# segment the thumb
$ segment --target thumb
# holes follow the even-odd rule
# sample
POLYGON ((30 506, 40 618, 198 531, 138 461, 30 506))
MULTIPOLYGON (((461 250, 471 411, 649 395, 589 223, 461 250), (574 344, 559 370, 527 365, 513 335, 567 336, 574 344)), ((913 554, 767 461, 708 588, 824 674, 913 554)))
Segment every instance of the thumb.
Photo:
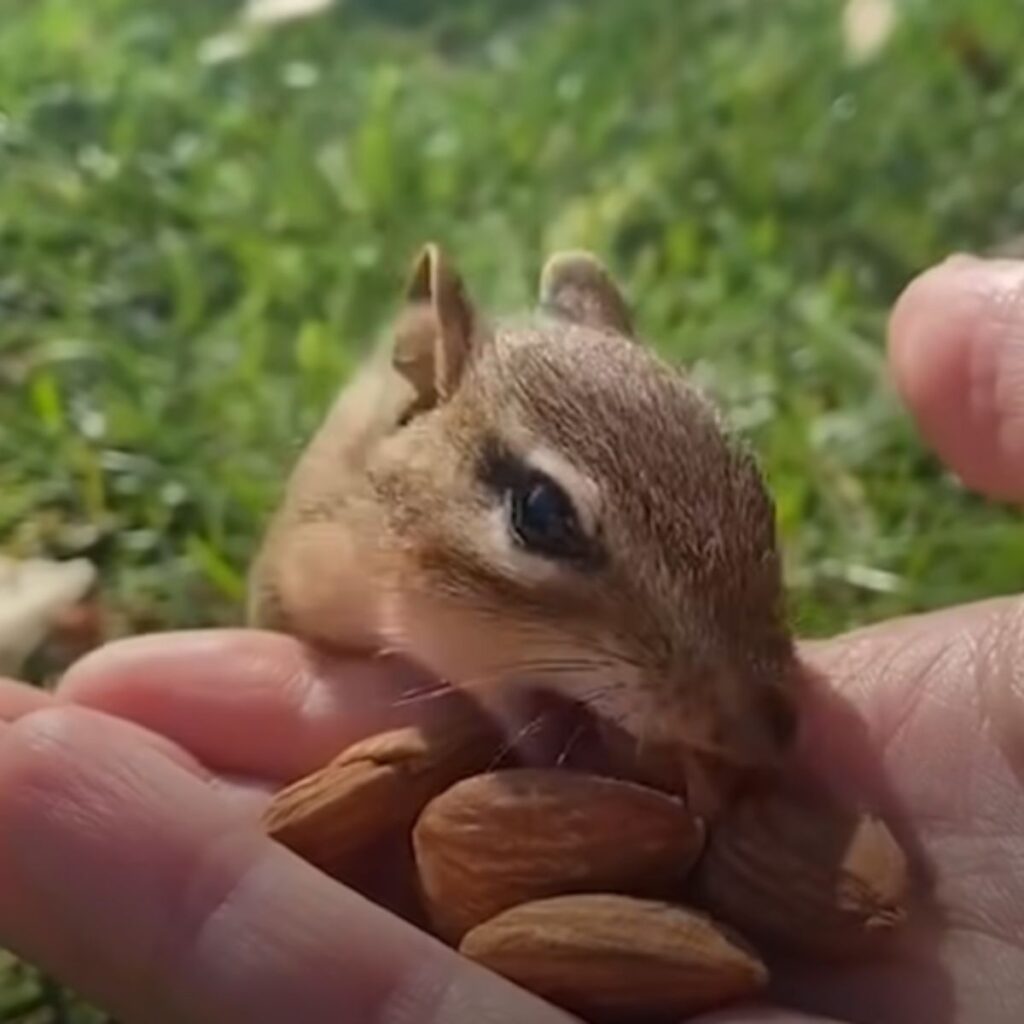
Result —
POLYGON ((889 364, 896 385, 927 442, 968 487, 997 499, 1016 500, 1024 499, 1024 261, 979 259, 958 255, 920 275, 907 287, 895 306, 889 325, 889 364))

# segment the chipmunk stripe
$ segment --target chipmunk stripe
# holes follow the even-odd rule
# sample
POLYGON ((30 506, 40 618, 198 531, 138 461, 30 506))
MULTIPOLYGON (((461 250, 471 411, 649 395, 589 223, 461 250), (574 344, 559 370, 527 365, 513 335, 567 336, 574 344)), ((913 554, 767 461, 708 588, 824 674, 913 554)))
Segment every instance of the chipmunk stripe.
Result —
MULTIPOLYGON (((554 471, 553 458, 533 458, 517 454, 497 436, 490 435, 483 444, 478 465, 478 476, 481 482, 497 496, 503 498, 511 491, 527 487, 539 477, 549 479, 565 493, 572 505, 582 533, 583 544, 579 549, 560 559, 582 569, 594 569, 605 563, 607 554, 595 533, 596 525, 593 501, 581 501, 577 479, 567 487, 566 475, 577 477, 581 475, 554 471)), ((563 468, 560 460, 557 468, 563 468)))

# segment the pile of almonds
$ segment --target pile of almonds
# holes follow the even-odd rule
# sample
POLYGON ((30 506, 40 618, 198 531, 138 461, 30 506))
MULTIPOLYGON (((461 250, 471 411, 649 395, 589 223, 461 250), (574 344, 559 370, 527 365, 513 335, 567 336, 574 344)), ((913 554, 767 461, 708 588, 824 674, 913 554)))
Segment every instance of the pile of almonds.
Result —
POLYGON ((424 925, 462 954, 590 1022, 678 1021, 697 1012, 758 996, 770 981, 764 953, 779 950, 817 960, 844 960, 881 954, 907 918, 908 859, 884 824, 872 815, 839 806, 828 799, 770 789, 736 799, 710 827, 695 819, 679 796, 631 781, 560 768, 506 767, 496 755, 505 749, 488 722, 469 713, 429 725, 386 732, 352 746, 324 768, 279 792, 264 816, 268 833, 337 880, 357 885, 383 843, 405 851, 404 871, 424 925))

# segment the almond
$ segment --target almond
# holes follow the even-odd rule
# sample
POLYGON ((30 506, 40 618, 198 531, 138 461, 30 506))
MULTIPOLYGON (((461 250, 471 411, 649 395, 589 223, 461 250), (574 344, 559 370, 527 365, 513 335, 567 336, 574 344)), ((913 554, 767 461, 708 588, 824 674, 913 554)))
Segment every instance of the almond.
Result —
POLYGON ((524 988, 591 1021, 611 1022, 677 1020, 684 1016, 754 995, 766 985, 769 973, 761 960, 740 937, 705 915, 681 906, 611 894, 583 894, 557 897, 519 905, 474 928, 463 939, 459 952, 524 988))
POLYGON ((435 796, 460 778, 492 766, 503 749, 499 734, 482 715, 467 708, 464 712, 450 714, 441 721, 381 733, 354 744, 324 768, 293 783, 275 795, 262 820, 269 835, 330 874, 337 874, 353 856, 401 829, 409 830, 423 807, 435 796))
POLYGON ((518 903, 574 892, 603 891, 658 895, 676 892, 699 854, 703 840, 703 826, 692 818, 681 800, 637 784, 558 769, 511 769, 464 779, 431 801, 415 824, 413 842, 421 885, 437 933, 453 941, 477 924, 518 903))
POLYGON ((796 795, 779 792, 748 797, 741 801, 716 825, 698 873, 699 892, 707 908, 757 939, 765 939, 814 958, 845 959, 869 954, 898 930, 907 917, 908 865, 906 856, 888 828, 878 817, 842 806, 822 796, 796 795))

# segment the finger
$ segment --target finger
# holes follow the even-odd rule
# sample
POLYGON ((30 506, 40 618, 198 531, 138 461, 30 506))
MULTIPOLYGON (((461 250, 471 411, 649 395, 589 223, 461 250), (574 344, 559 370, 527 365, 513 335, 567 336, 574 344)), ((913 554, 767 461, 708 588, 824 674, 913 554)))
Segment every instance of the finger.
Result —
POLYGON ((122 723, 82 709, 63 707, 28 715, 0 736, 0 942, 38 964, 130 1024, 197 1024, 364 1021, 397 1024, 474 1021, 567 1021, 567 1017, 468 963, 439 943, 379 910, 274 844, 191 774, 142 743, 122 723))
POLYGON ((51 698, 47 692, 36 687, 4 678, 0 678, 0 721, 12 722, 23 715, 46 706, 50 702, 51 698))
POLYGON ((437 702, 404 703, 402 695, 428 685, 422 674, 392 659, 342 658, 317 654, 291 637, 262 631, 237 629, 200 631, 139 637, 102 648, 72 667, 58 689, 59 698, 136 721, 174 740, 215 771, 280 781, 291 780, 321 766, 345 746, 366 735, 407 722, 437 702))
MULTIPOLYGON (((198 761, 194 756, 165 737, 135 723, 126 722, 126 727, 132 731, 137 741, 149 746, 178 765, 222 792, 241 806, 249 807, 255 816, 268 802, 274 788, 258 781, 246 778, 226 777, 216 775, 198 761)), ((32 712, 55 706, 56 702, 50 693, 17 681, 0 679, 0 735, 5 727, 32 712)))
POLYGON ((1024 261, 982 260, 959 256, 927 271, 909 285, 894 308, 889 331, 889 359, 894 380, 926 440, 967 486, 996 498, 1018 500, 1024 497, 1024 261))

